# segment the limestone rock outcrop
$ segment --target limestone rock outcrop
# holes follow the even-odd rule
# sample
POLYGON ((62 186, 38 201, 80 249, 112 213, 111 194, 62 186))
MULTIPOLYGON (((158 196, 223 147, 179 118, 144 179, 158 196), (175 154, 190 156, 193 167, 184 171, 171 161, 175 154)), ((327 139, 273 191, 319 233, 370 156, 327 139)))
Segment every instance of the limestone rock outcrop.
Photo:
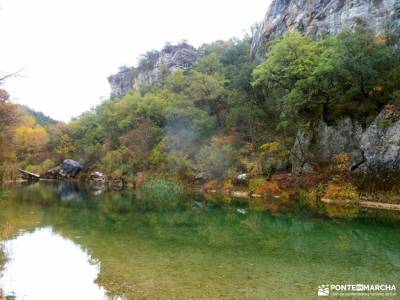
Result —
POLYGON ((252 53, 257 58, 263 58, 266 45, 276 37, 280 36, 287 32, 298 30, 303 33, 319 37, 325 34, 337 34, 344 28, 352 29, 358 24, 365 24, 376 33, 381 33, 388 26, 395 26, 400 24, 400 0, 272 0, 269 8, 255 35, 252 46, 252 53))
POLYGON ((400 167, 400 112, 394 105, 388 105, 377 117, 367 129, 361 138, 360 147, 364 154, 365 159, 364 163, 360 165, 360 171, 364 173, 373 172, 378 172, 381 170, 397 172, 400 167))
POLYGON ((165 73, 171 73, 180 70, 188 70, 196 63, 200 55, 198 49, 197 49, 185 42, 175 45, 168 44, 159 52, 158 52, 155 60, 144 66, 134 67, 122 67, 118 73, 112 75, 108 78, 111 88, 111 97, 116 98, 124 96, 130 89, 137 89, 146 84, 161 83, 165 73))
POLYGON ((362 128, 357 122, 353 122, 349 117, 338 121, 335 125, 329 126, 321 120, 316 127, 310 130, 302 129, 298 131, 292 153, 291 161, 292 165, 292 169, 295 173, 302 171, 311 171, 321 165, 327 165, 331 163, 334 155, 346 153, 349 159, 349 167, 354 169, 363 162, 363 155, 360 147, 360 143, 363 133, 362 128))
POLYGON ((135 78, 136 74, 135 68, 123 66, 124 67, 120 67, 119 72, 115 74, 108 77, 108 81, 110 85, 111 89, 111 98, 119 98, 127 94, 132 87, 134 78, 135 78))
POLYGON ((321 121, 316 127, 310 130, 302 129, 298 131, 293 149, 291 158, 292 168, 293 172, 310 171, 314 170, 320 166, 328 165, 332 163, 333 156, 339 154, 347 154, 349 161, 349 169, 355 172, 365 174, 377 172, 396 172, 400 171, 400 110, 393 105, 387 105, 369 126, 363 130, 359 124, 349 118, 342 119, 334 125, 328 126, 325 122, 321 121))
POLYGON ((170 73, 174 72, 178 70, 187 70, 191 68, 196 62, 199 57, 199 52, 197 49, 185 42, 175 45, 166 45, 161 51, 154 65, 147 69, 139 71, 133 81, 133 88, 136 89, 140 87, 141 85, 154 83, 161 82, 162 78, 164 72, 170 73))

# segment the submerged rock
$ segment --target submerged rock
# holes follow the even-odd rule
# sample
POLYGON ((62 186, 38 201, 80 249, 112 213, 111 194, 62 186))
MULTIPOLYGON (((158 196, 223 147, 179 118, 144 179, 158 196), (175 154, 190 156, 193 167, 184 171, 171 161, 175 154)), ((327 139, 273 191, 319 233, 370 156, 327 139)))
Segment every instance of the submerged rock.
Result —
POLYGON ((67 160, 64 160, 60 168, 59 175, 64 178, 73 178, 77 176, 82 169, 82 167, 79 162, 69 159, 65 159, 67 160))

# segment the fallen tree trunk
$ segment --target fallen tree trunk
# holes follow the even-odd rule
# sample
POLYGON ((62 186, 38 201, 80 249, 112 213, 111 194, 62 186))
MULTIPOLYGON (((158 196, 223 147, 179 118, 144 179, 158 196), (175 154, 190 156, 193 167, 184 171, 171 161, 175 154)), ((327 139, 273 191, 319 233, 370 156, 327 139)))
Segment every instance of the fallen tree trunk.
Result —
POLYGON ((400 211, 400 205, 398 204, 383 203, 379 202, 364 201, 360 201, 360 205, 363 207, 380 209, 393 210, 400 211))
POLYGON ((18 169, 18 170, 21 174, 23 179, 30 181, 36 181, 40 179, 40 175, 26 171, 27 170, 18 169))
POLYGON ((355 202, 351 200, 337 200, 325 198, 322 198, 321 201, 325 203, 331 203, 341 205, 350 205, 348 204, 358 205, 362 207, 368 208, 381 209, 387 210, 400 211, 400 204, 395 204, 378 202, 368 201, 360 200, 362 201, 355 202))

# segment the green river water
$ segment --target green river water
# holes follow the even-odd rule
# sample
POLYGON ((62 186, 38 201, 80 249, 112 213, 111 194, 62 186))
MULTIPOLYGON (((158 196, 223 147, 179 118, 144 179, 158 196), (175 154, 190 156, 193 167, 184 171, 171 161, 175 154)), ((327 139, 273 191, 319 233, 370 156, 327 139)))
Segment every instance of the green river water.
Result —
MULTIPOLYGON (((160 192, 157 199, 147 199, 128 192, 106 192, 96 195, 72 183, 39 183, 26 186, 12 186, 0 189, 0 287, 4 296, 13 295, 18 299, 260 299, 316 299, 318 286, 326 284, 393 284, 400 290, 400 227, 394 223, 377 223, 363 219, 341 220, 310 216, 299 213, 284 214, 234 205, 220 205, 195 194, 185 196, 183 205, 169 205, 170 198, 160 192)), ((395 299, 395 295, 380 298, 395 299)))

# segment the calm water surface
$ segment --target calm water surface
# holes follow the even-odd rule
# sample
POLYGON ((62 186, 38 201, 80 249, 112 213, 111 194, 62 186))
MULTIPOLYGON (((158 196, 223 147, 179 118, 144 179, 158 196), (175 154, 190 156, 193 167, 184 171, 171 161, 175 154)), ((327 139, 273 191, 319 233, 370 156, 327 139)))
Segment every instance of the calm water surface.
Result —
POLYGON ((198 195, 186 195, 178 201, 160 192, 158 198, 128 193, 107 192, 96 196, 71 183, 55 184, 41 183, 28 186, 3 188, 0 193, 0 287, 5 295, 15 294, 18 299, 218 299, 316 299, 318 285, 324 284, 376 283, 395 284, 400 288, 400 226, 368 223, 360 220, 342 221, 294 215, 282 215, 245 207, 226 206, 207 201, 198 195))

